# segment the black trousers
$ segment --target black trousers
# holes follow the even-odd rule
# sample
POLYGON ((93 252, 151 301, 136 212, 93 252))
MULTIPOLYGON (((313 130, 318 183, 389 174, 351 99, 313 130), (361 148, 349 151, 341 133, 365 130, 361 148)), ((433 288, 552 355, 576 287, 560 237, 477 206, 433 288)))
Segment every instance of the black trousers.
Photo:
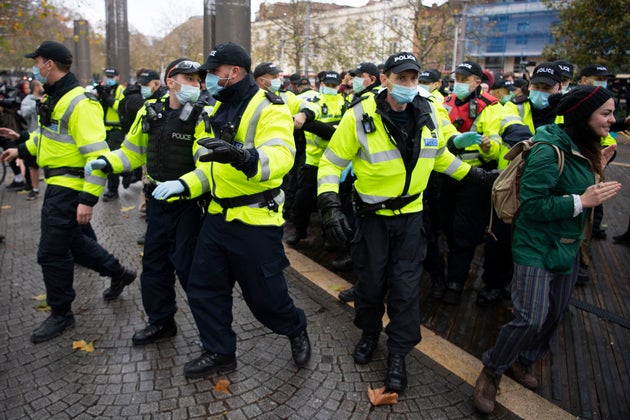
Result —
POLYGON ((310 215, 317 207, 317 175, 318 167, 306 164, 301 166, 298 175, 298 188, 295 195, 295 199, 292 208, 292 220, 298 233, 306 234, 310 219, 310 215))
MULTIPOLYGON (((125 134, 119 129, 112 129, 107 131, 106 132, 106 141, 111 151, 116 150, 120 148, 124 140, 125 134)), ((120 177, 125 175, 128 173, 115 174, 109 173, 107 180, 108 180, 107 185, 108 192, 117 193, 120 182, 120 177)))
POLYGON ((289 265, 282 243, 283 227, 247 225, 238 221, 226 222, 223 215, 207 215, 204 219, 195 250, 187 290, 188 300, 205 350, 222 354, 234 354, 236 350, 236 335, 232 328, 233 315, 232 310, 234 284, 238 282, 244 300, 258 321, 275 333, 293 337, 306 327, 306 318, 303 310, 296 307, 288 293, 288 287, 282 270, 289 265))
POLYGON ((124 269, 117 259, 100 245, 94 238, 92 227, 79 225, 76 220, 79 192, 68 188, 53 185, 49 185, 46 190, 41 215, 41 236, 37 256, 38 262, 42 269, 47 295, 47 301, 52 310, 53 314, 64 314, 71 310, 71 304, 76 295, 73 287, 74 265, 76 263, 98 272, 102 276, 116 276, 121 275, 124 269))
POLYGON ((171 203, 151 198, 147 198, 147 226, 142 263, 141 286, 143 305, 150 324, 159 324, 172 319, 177 309, 175 287, 175 274, 186 291, 189 274, 198 233, 201 227, 202 217, 202 203, 196 200, 192 201, 186 200, 171 203))
POLYGON ((420 324, 419 292, 422 273, 422 265, 426 252, 426 241, 421 212, 390 217, 371 214, 359 218, 359 229, 351 246, 354 275, 361 280, 355 284, 355 315, 354 324, 363 331, 369 333, 379 333, 382 329, 382 318, 385 311, 385 299, 387 299, 387 311, 390 321, 385 330, 388 336, 388 349, 391 354, 407 354, 421 341, 420 324))
POLYGON ((442 176, 442 187, 440 198, 442 213, 443 227, 447 238, 449 249, 447 264, 447 283, 455 282, 463 285, 467 279, 476 246, 483 242, 490 215, 491 203, 490 189, 484 186, 458 182, 447 176, 442 176))

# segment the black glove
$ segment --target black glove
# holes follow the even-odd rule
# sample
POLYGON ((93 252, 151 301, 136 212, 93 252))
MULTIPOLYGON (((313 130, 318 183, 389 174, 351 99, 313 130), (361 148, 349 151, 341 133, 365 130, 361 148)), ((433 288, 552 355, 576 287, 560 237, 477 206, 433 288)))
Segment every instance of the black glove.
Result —
POLYGON ((94 90, 96 90, 97 94, 100 96, 104 95, 105 91, 105 86, 104 86, 100 84, 96 84, 98 85, 94 86, 94 90))
POLYGON ((213 138, 204 138, 197 141, 198 144, 204 147, 208 150, 208 153, 201 156, 199 160, 204 162, 211 161, 222 163, 229 163, 236 167, 241 166, 249 159, 249 152, 245 149, 241 149, 236 147, 224 140, 213 138))
POLYGON ((479 185, 486 186, 491 188, 494 182, 501 172, 502 171, 496 170, 487 171, 483 169, 476 167, 471 167, 469 173, 461 180, 464 182, 468 182, 474 185, 479 185))
POLYGON ((111 95, 104 94, 104 95, 100 97, 101 100, 106 106, 111 107, 113 106, 115 102, 115 98, 111 95))
POLYGON ((324 233, 328 240, 337 245, 345 245, 352 232, 352 230, 346 218, 341 209, 342 205, 338 194, 333 192, 327 192, 318 196, 317 201, 318 207, 321 214, 324 233))

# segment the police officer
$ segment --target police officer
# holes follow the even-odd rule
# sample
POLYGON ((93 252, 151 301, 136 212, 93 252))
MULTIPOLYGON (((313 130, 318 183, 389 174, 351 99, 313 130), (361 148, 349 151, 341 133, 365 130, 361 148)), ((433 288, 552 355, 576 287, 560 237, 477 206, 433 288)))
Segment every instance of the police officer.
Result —
POLYGON ((251 73, 251 57, 241 46, 232 42, 216 45, 201 68, 207 70, 206 87, 217 100, 207 124, 202 127, 208 138, 198 141, 205 147, 197 150, 205 164, 173 181, 168 181, 158 186, 153 193, 154 197, 163 198, 179 194, 196 197, 210 190, 212 198, 200 232, 192 263, 187 292, 189 303, 199 331, 203 348, 201 356, 185 364, 184 375, 189 378, 206 377, 218 372, 226 372, 236 369, 236 336, 232 328, 232 295, 235 282, 239 283, 245 302, 259 321, 276 333, 288 336, 296 365, 302 367, 309 361, 311 353, 304 312, 295 306, 288 293, 283 270, 289 264, 282 245, 283 223, 282 210, 284 194, 280 188, 283 177, 294 163, 293 123, 289 109, 277 95, 259 89, 251 73), (200 182, 199 172, 206 175, 206 181, 200 182))
MULTIPOLYGON (((501 139, 499 135, 502 107, 496 98, 482 91, 481 84, 484 74, 479 64, 471 61, 464 61, 455 69, 455 82, 452 94, 446 97, 444 103, 452 123, 461 134, 453 135, 448 139, 448 147, 451 152, 470 165, 488 170, 496 169, 501 148, 501 139)), ((442 177, 442 188, 440 196, 444 227, 449 247, 447 266, 447 284, 442 299, 446 304, 458 304, 469 272, 475 249, 483 240, 491 209, 490 188, 484 185, 464 185, 446 177, 442 177)))
POLYGON ((31 335, 31 341, 35 343, 46 341, 60 334, 66 329, 74 327, 75 320, 70 307, 75 297, 73 279, 75 262, 111 278, 111 287, 105 292, 112 298, 118 297, 124 288, 135 279, 136 273, 122 266, 119 261, 83 231, 93 231, 89 225, 93 209, 105 184, 105 176, 100 170, 84 176, 83 168, 86 162, 109 150, 106 143, 102 109, 95 97, 85 93, 74 74, 69 72, 72 62, 72 55, 64 45, 54 41, 44 41, 36 50, 24 57, 34 59, 33 73, 36 79, 41 81, 48 96, 39 108, 40 128, 30 134, 30 138, 17 149, 8 149, 2 155, 2 160, 12 160, 18 157, 27 160, 37 159, 38 166, 43 169, 47 187, 42 208, 41 235, 38 251, 38 262, 42 268, 48 303, 52 313, 31 335))
POLYGON ((561 81, 562 86, 561 90, 562 94, 566 94, 569 91, 571 82, 572 82, 574 75, 574 68, 573 64, 565 60, 557 60, 553 63, 557 64, 561 71, 562 77, 562 83, 561 81))
MULTIPOLYGON (((119 104, 123 97, 124 87, 119 84, 119 71, 114 67, 107 67, 104 71, 105 78, 103 84, 95 85, 95 91, 104 111, 104 120, 107 133, 107 143, 111 151, 120 147, 124 139, 125 134, 122 130, 118 113, 119 104)), ((114 200, 118 198, 118 189, 121 175, 117 174, 108 174, 107 191, 103 196, 103 201, 106 202, 114 200)), ((129 175, 123 174, 123 177, 129 175)))
POLYGON ((346 112, 320 161, 318 175, 318 206, 320 210, 325 234, 330 240, 339 243, 345 242, 350 231, 347 220, 341 210, 341 201, 338 194, 340 173, 351 161, 356 175, 355 188, 355 201, 360 227, 350 243, 355 276, 361 279, 355 286, 355 325, 362 330, 362 336, 352 355, 357 364, 367 364, 377 347, 387 298, 387 311, 390 321, 387 327, 388 367, 386 386, 390 391, 401 392, 407 387, 405 357, 421 339, 420 328, 419 293, 426 242, 422 227, 422 194, 432 170, 447 174, 459 180, 466 178, 475 183, 492 181, 487 173, 458 160, 446 149, 446 140, 441 132, 442 124, 426 91, 422 97, 416 87, 420 68, 414 55, 408 51, 389 56, 380 79, 384 90, 375 96, 369 95, 346 112))
POLYGON ((287 104, 293 117, 294 123, 294 139, 296 147, 295 163, 284 179, 282 188, 286 195, 284 214, 285 219, 291 212, 291 207, 294 202, 294 198, 297 190, 298 182, 297 176, 298 170, 304 161, 305 147, 305 134, 301 129, 306 122, 313 121, 319 110, 317 106, 303 98, 296 95, 290 91, 281 90, 281 70, 274 64, 270 62, 263 62, 256 66, 253 73, 254 78, 259 87, 265 91, 269 91, 281 97, 283 101, 287 104))
MULTIPOLYGON (((317 186, 317 171, 319 160, 328 143, 329 139, 313 133, 305 133, 306 140, 305 163, 299 170, 297 191, 291 219, 295 227, 295 231, 286 238, 287 244, 294 246, 307 236, 307 230, 312 210, 316 208, 317 186)), ((334 71, 326 71, 321 73, 321 82, 318 96, 311 98, 311 102, 315 103, 319 109, 317 120, 328 125, 333 126, 339 122, 346 108, 346 101, 342 94, 337 91, 341 81, 340 75, 334 71)))
POLYGON ((441 104, 444 100, 444 97, 439 89, 442 85, 441 76, 441 72, 436 69, 428 69, 420 73, 419 80, 419 87, 421 87, 432 94, 441 104))
MULTIPOLYGON (((181 58, 170 63, 166 69, 164 81, 169 91, 158 99, 149 99, 140 110, 130 131, 121 148, 103 155, 86 165, 86 174, 97 168, 107 173, 119 173, 137 168, 146 162, 149 182, 145 187, 147 193, 147 229, 144 247, 141 286, 143 305, 149 321, 147 326, 133 335, 132 342, 136 345, 144 345, 165 337, 173 337, 177 332, 174 316, 177 310, 175 284, 175 273, 186 291, 196 238, 201 226, 203 204, 200 199, 184 200, 179 195, 168 201, 155 199, 151 194, 158 184, 195 170, 197 157, 193 153, 195 127, 202 117, 203 105, 196 103, 200 94, 200 81, 205 72, 199 69, 200 64, 185 58, 181 58)), ((204 173, 195 173, 200 183, 207 182, 204 173)))

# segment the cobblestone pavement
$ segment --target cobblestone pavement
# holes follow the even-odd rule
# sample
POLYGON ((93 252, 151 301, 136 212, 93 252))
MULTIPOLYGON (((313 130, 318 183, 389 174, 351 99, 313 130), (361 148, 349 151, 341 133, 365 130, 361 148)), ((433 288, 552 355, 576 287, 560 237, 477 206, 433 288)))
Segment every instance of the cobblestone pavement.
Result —
MULTIPOLYGON (((350 354, 361 333, 352 325, 352 309, 337 301, 290 268, 286 272, 292 298, 307 314, 313 350, 312 359, 306 368, 299 369, 293 364, 288 339, 270 332, 254 319, 237 290, 234 302, 234 328, 238 337, 238 369, 224 377, 230 381, 229 394, 214 390, 218 378, 187 380, 183 375, 183 364, 200 353, 196 328, 182 291, 178 286, 179 311, 175 317, 180 333, 172 339, 141 347, 131 346, 131 334, 145 325, 138 280, 129 286, 118 300, 108 303, 100 296, 110 281, 87 269, 76 266, 74 283, 77 294, 73 309, 77 323, 76 328, 50 341, 35 345, 29 341, 30 334, 49 314, 36 309, 38 302, 32 298, 45 292, 40 269, 36 262, 41 200, 26 201, 25 196, 1 187, 0 234, 7 236, 0 248, 0 419, 32 418, 38 419, 91 418, 245 418, 343 419, 348 418, 445 419, 478 417, 472 405, 472 387, 415 349, 407 358, 409 386, 396 405, 372 407, 368 400, 367 387, 382 387, 386 369, 385 336, 381 341, 373 362, 365 366, 355 365, 350 354), (94 353, 72 349, 72 340, 94 341, 94 353)), ((135 184, 128 190, 121 190, 121 199, 108 203, 100 202, 96 208, 93 224, 100 242, 124 263, 140 272, 142 248, 135 241, 144 231, 144 221, 137 212, 141 185, 135 184)), ((518 418, 502 407, 498 407, 491 418, 518 418)))

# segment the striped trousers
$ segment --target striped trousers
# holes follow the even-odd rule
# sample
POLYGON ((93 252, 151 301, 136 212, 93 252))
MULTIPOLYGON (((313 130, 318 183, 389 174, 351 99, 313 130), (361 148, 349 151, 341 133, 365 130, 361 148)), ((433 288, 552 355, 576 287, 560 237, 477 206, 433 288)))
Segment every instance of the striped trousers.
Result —
POLYGON ((549 349, 549 343, 558 326, 567 307, 576 281, 578 264, 576 259, 571 274, 565 275, 550 272, 542 268, 520 265, 515 263, 511 295, 514 308, 514 319, 502 327, 499 333, 494 347, 484 353, 482 357, 483 364, 496 374, 503 374, 518 358, 523 365, 530 366, 543 357, 549 349))

